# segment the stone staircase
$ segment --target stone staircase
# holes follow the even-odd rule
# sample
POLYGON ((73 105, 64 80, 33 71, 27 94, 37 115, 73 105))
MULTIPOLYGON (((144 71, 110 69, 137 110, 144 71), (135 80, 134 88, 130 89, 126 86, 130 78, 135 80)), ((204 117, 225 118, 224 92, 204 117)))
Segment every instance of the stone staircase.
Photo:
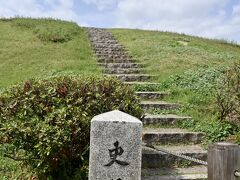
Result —
MULTIPOLYGON (((170 103, 162 101, 163 98, 172 94, 164 92, 146 92, 135 92, 142 99, 141 103, 146 112, 145 118, 143 120, 144 127, 143 134, 143 140, 144 144, 151 144, 158 148, 162 148, 170 151, 197 158, 203 160, 207 160, 207 151, 205 150, 199 145, 202 141, 204 137, 204 134, 199 132, 191 132, 187 130, 175 128, 154 128, 154 125, 166 127, 172 127, 179 121, 191 119, 191 117, 185 117, 171 114, 161 115, 147 113, 152 109, 159 109, 163 110, 168 109, 175 109, 180 107, 180 105, 175 103, 170 103)), ((86 28, 93 49, 98 59, 99 66, 103 67, 103 73, 107 76, 114 76, 126 83, 130 85, 159 85, 150 81, 153 77, 153 76, 141 73, 145 65, 137 62, 127 52, 123 46, 119 44, 112 34, 104 29, 94 28, 86 28)), ((142 165, 142 180, 198 180, 207 178, 207 171, 206 167, 190 162, 169 154, 157 151, 144 145, 143 144, 142 165)))

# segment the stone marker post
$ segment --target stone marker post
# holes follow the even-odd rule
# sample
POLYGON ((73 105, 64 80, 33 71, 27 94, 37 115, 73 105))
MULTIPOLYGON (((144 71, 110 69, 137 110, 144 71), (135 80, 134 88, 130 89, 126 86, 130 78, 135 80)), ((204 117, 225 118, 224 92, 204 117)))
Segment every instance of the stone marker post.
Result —
POLYGON ((142 122, 136 118, 120 111, 116 110, 114 111, 108 112, 94 117, 91 122, 90 147, 90 159, 89 176, 89 180, 141 180, 141 168, 142 146, 142 122))

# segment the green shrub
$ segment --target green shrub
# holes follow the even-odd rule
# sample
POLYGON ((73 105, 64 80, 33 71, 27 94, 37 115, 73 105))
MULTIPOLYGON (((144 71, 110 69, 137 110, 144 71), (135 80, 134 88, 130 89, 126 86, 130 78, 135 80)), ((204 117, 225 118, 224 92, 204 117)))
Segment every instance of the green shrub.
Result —
POLYGON ((13 147, 11 155, 9 149, 6 156, 22 160, 24 164, 29 165, 33 171, 37 173, 40 178, 46 177, 50 177, 54 179, 74 179, 74 177, 85 179, 88 162, 89 138, 90 121, 93 116, 116 109, 123 111, 139 118, 141 117, 143 112, 138 99, 133 90, 123 84, 117 80, 103 77, 94 77, 62 76, 60 77, 54 77, 43 80, 30 80, 25 82, 1 93, 0 98, 0 140, 4 143, 10 143, 13 147))
POLYGON ((70 22, 58 20, 50 19, 42 18, 44 19, 39 19, 21 18, 17 18, 13 19, 15 25, 20 27, 22 28, 26 28, 32 30, 41 41, 48 42, 61 42, 59 43, 67 42, 73 39, 75 35, 79 33, 79 28, 77 24, 70 22))
POLYGON ((240 64, 236 64, 226 72, 224 78, 219 82, 216 99, 217 99, 217 106, 219 113, 220 118, 221 120, 225 120, 234 124, 240 127, 240 64))
POLYGON ((72 40, 74 36, 78 33, 79 29, 79 27, 75 24, 74 24, 71 26, 66 26, 66 24, 65 23, 59 24, 51 23, 53 24, 49 24, 49 26, 44 26, 44 24, 38 27, 36 27, 34 31, 39 39, 43 41, 58 42, 66 42, 72 40))
POLYGON ((240 146, 240 130, 237 135, 237 142, 240 146))

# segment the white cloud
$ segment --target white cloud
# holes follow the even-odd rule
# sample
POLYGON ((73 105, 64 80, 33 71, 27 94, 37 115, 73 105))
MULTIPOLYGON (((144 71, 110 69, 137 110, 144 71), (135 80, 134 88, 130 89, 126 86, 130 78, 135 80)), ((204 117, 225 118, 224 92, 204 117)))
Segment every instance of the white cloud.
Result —
POLYGON ((90 4, 94 4, 98 9, 98 10, 102 11, 107 10, 114 7, 117 3, 119 1, 115 0, 83 0, 85 3, 90 4))
POLYGON ((22 1, 14 0, 0 0, 0 17, 12 17, 16 16, 33 17, 49 17, 73 21, 77 22, 83 25, 87 25, 87 23, 82 21, 82 17, 81 17, 75 12, 74 7, 74 0, 20 0, 22 1))
POLYGON ((237 25, 238 24, 239 26, 240 22, 240 1, 239 4, 233 7, 232 17, 233 15, 232 23, 237 25))
POLYGON ((200 0, 202 1, 196 0, 167 0, 169 1, 163 0, 140 0, 142 1, 136 0, 120 0, 118 6, 118 10, 122 13, 120 14, 124 15, 129 18, 144 18, 163 19, 167 18, 168 19, 175 19, 173 20, 189 17, 204 17, 208 15, 208 11, 210 11, 213 6, 216 8, 221 7, 223 3, 227 0, 200 0))
POLYGON ((233 7, 232 15, 227 14, 226 7, 231 0, 167 0, 120 0, 116 9, 115 12, 117 19, 115 27, 128 27, 144 29, 164 30, 190 34, 214 38, 234 39, 240 41, 240 35, 238 35, 240 27, 240 4, 233 7))

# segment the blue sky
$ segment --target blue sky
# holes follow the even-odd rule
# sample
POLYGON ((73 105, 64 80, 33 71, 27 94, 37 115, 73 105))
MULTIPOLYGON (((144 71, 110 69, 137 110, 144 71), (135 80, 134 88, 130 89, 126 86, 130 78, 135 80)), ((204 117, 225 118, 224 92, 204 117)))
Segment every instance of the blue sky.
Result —
POLYGON ((240 0, 0 0, 0 17, 26 16, 29 17, 50 17, 73 21, 82 26, 109 27, 115 27, 132 28, 156 30, 177 32, 206 37, 231 40, 240 43, 240 0))

